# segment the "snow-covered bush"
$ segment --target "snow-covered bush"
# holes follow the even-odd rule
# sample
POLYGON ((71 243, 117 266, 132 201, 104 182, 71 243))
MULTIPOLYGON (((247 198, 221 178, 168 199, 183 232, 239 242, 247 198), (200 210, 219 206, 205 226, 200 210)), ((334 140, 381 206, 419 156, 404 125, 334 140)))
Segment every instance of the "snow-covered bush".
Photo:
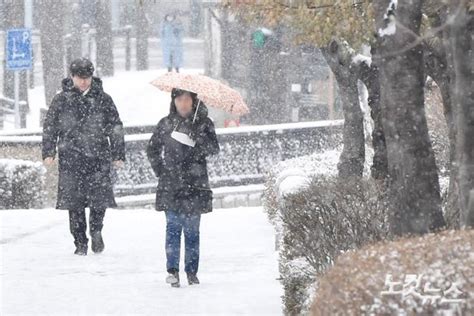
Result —
POLYGON ((265 186, 264 205, 265 209, 274 225, 278 226, 280 222, 278 215, 279 211, 279 202, 281 198, 291 192, 295 193, 311 181, 302 180, 303 178, 310 179, 314 176, 328 175, 329 176, 336 176, 337 172, 337 164, 341 151, 339 148, 318 153, 286 160, 274 165, 272 169, 267 173, 265 186))
POLYGON ((279 263, 281 278, 285 293, 283 299, 286 314, 292 315, 308 313, 317 277, 323 274, 333 263, 335 258, 346 251, 357 248, 369 242, 386 239, 388 232, 384 200, 376 184, 371 179, 364 179, 357 182, 339 181, 336 176, 337 170, 337 159, 339 152, 335 150, 285 162, 277 166, 269 176, 265 192, 265 208, 276 228, 278 237, 279 263))
POLYGON ((45 170, 42 164, 38 162, 27 161, 23 160, 5 159, 0 159, 0 209, 29 208, 37 208, 42 206, 44 194, 43 190, 45 170))
MULTIPOLYGON (((363 180, 357 183, 349 181, 339 181, 333 177, 320 177, 314 179, 308 188, 298 193, 287 196, 281 206, 280 216, 282 221, 284 234, 281 252, 282 264, 289 264, 288 278, 289 283, 303 281, 302 277, 295 278, 294 276, 302 273, 291 268, 295 259, 304 259, 308 266, 306 270, 309 274, 306 280, 310 282, 307 286, 314 282, 317 277, 322 275, 327 268, 331 266, 338 255, 352 249, 356 249, 369 242, 382 240, 388 237, 388 227, 384 202, 379 193, 376 184, 370 180, 363 180)), ((295 286, 288 284, 290 288, 295 286)), ((290 297, 295 293, 289 293, 290 297)))
POLYGON ((379 242, 339 256, 334 266, 320 279, 311 310, 312 315, 474 315, 474 230, 444 231, 440 233, 425 235, 421 237, 405 238, 391 242, 379 242))
POLYGON ((291 248, 303 256, 318 274, 323 272, 332 265, 335 257, 348 250, 358 248, 368 242, 383 240, 388 236, 388 226, 384 200, 381 196, 376 184, 371 179, 365 179, 357 182, 353 181, 343 181, 329 177, 314 178, 309 188, 298 193, 287 196, 281 207, 281 217, 286 233, 285 238, 291 239, 291 248))

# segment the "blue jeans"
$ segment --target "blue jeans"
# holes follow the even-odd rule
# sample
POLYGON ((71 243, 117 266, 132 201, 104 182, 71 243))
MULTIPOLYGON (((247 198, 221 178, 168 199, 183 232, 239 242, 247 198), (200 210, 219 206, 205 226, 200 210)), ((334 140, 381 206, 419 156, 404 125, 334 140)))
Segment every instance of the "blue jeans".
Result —
POLYGON ((166 232, 166 244, 167 266, 167 271, 171 273, 179 271, 180 256, 181 238, 182 231, 184 232, 185 242, 185 273, 198 273, 199 261, 200 233, 199 229, 200 225, 201 214, 184 214, 174 211, 166 211, 166 218, 167 223, 166 232))

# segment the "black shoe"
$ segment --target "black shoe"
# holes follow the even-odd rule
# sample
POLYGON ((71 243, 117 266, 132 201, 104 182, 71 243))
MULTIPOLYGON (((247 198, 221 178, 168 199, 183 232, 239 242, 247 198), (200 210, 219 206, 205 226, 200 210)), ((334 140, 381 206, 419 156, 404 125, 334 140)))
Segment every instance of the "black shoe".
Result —
POLYGON ((82 256, 86 256, 87 254, 88 248, 87 244, 80 244, 76 246, 76 249, 74 253, 76 255, 82 256))
POLYGON ((194 273, 188 273, 187 275, 188 283, 189 285, 193 285, 200 284, 200 282, 196 274, 194 273))
POLYGON ((103 252, 105 247, 101 233, 102 232, 95 232, 91 234, 91 239, 92 241, 91 248, 94 253, 99 253, 103 252))
POLYGON ((180 287, 179 272, 175 271, 177 272, 170 272, 166 279, 166 283, 171 284, 172 287, 176 287, 176 288, 180 287))

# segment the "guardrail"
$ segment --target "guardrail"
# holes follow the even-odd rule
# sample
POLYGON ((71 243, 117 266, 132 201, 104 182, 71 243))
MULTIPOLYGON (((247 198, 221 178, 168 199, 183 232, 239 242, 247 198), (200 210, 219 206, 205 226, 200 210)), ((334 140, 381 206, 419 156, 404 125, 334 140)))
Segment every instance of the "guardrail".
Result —
MULTIPOLYGON (((5 136, 42 136, 42 128, 31 128, 29 129, 23 129, 1 130, 0 133, 0 137, 5 136)), ((124 131, 126 135, 143 134, 148 133, 152 133, 154 128, 156 127, 156 124, 152 125, 136 125, 124 126, 124 131)))
MULTIPOLYGON (((3 129, 3 124, 5 120, 5 115, 14 115, 15 113, 14 107, 15 105, 15 100, 10 98, 8 98, 2 95, 0 95, 0 130, 3 129)), ((28 106, 28 102, 20 100, 19 102, 20 112, 20 125, 23 127, 27 126, 26 125, 26 114, 28 106)))
MULTIPOLYGON (((266 172, 275 164, 284 160, 338 147, 342 141, 342 133, 343 121, 319 121, 311 122, 227 128, 216 130, 221 149, 221 153, 208 159, 210 181, 213 188, 263 183, 266 172)), ((154 192, 157 182, 146 156, 146 147, 151 135, 152 126, 142 127, 142 130, 149 130, 149 133, 125 135, 127 164, 115 174, 115 190, 118 196, 124 196, 148 194, 154 192)), ((12 146, 31 147, 39 150, 41 142, 41 136, 37 135, 21 136, 5 135, 0 137, 0 148, 12 146)))

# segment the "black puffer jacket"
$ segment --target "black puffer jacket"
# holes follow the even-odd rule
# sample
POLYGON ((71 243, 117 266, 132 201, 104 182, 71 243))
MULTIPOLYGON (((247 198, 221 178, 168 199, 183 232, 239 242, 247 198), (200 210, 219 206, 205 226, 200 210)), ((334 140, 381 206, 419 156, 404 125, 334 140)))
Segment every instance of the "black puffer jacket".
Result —
POLYGON ((156 210, 161 211, 171 210, 188 213, 206 213, 212 211, 212 192, 210 188, 208 174, 206 157, 217 154, 219 150, 214 124, 208 115, 206 106, 202 103, 199 107, 196 122, 192 122, 193 117, 183 118, 177 114, 173 99, 171 105, 170 114, 159 122, 148 145, 147 154, 151 165, 159 181, 156 196, 156 210), (189 135, 197 144, 193 147, 182 144, 170 136, 173 131, 181 132, 189 135))
POLYGON ((72 79, 68 78, 64 79, 62 83, 63 89, 54 98, 44 121, 42 154, 43 158, 54 157, 58 152, 59 164, 59 179, 57 209, 75 209, 89 206, 99 208, 114 207, 115 203, 111 178, 111 162, 117 160, 125 160, 125 149, 123 127, 117 110, 111 97, 103 91, 101 79, 94 77, 89 91, 84 96, 73 84, 72 79))

